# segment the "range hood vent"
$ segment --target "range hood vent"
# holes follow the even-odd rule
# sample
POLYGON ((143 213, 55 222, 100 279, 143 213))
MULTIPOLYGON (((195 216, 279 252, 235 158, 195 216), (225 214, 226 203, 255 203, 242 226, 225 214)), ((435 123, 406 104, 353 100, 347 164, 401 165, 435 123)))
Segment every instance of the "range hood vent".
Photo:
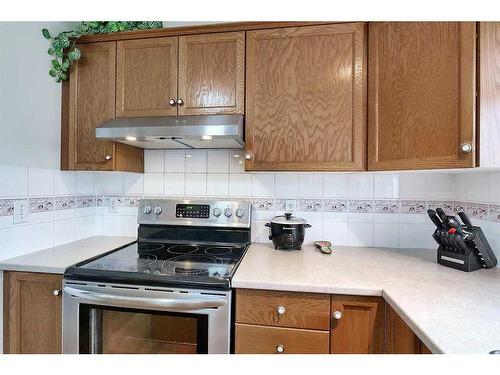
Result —
POLYGON ((146 149, 242 149, 244 145, 243 115, 203 115, 199 116, 146 117, 134 118, 117 118, 106 121, 96 128, 96 138, 101 139, 111 140, 146 149))

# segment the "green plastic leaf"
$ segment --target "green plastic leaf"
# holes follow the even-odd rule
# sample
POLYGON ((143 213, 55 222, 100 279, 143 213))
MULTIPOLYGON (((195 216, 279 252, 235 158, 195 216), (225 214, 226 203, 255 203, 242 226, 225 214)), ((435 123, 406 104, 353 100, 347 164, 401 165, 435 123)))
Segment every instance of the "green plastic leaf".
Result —
POLYGON ((54 58, 51 62, 53 67, 56 71, 60 69, 61 67, 59 61, 55 59, 54 58))
POLYGON ((47 52, 48 54, 52 56, 53 54, 54 56, 55 52, 53 48, 49 48, 47 52))
POLYGON ((60 33, 57 38, 60 42, 60 45, 64 48, 66 48, 70 46, 70 42, 68 37, 66 33, 60 33))
POLYGON ((51 36, 49 32, 45 27, 43 30, 42 28, 42 34, 44 38, 48 40, 51 39, 51 36))
POLYGON ((80 59, 81 55, 81 51, 77 48, 75 47, 73 50, 68 53, 68 56, 71 61, 76 61, 80 59))
POLYGON ((54 69, 50 69, 49 71, 49 75, 52 77, 54 77, 58 74, 57 73, 54 69))
POLYGON ((61 73, 60 76, 61 79, 65 81, 67 80, 67 75, 65 73, 61 73))
POLYGON ((62 65, 61 63, 61 67, 63 71, 67 71, 69 68, 70 64, 70 60, 68 59, 64 59, 62 65))
POLYGON ((55 55, 60 58, 62 58, 64 56, 62 48, 58 48, 53 51, 55 51, 55 55))

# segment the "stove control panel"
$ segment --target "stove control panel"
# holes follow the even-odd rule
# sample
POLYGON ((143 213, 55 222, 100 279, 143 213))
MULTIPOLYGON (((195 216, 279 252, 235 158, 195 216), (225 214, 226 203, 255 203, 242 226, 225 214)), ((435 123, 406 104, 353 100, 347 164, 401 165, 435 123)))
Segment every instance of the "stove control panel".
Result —
POLYGON ((138 220, 138 224, 176 225, 230 227, 249 228, 251 221, 251 203, 247 201, 213 201, 162 199, 143 199, 139 201, 138 220))
POLYGON ((178 218, 193 218, 208 219, 210 215, 210 205, 202 204, 176 204, 176 212, 175 216, 178 218))

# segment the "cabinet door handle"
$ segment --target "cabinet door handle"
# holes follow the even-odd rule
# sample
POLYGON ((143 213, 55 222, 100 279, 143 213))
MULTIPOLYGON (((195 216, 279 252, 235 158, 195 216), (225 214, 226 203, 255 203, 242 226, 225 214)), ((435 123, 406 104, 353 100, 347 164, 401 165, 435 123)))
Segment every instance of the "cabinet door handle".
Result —
POLYGON ((285 307, 283 306, 278 306, 276 310, 279 315, 284 315, 286 311, 285 307))
POLYGON ((177 103, 175 99, 170 99, 169 101, 169 105, 172 106, 176 106, 177 104, 177 103))
POLYGON ((340 320, 342 317, 342 313, 339 311, 335 311, 333 314, 333 318, 337 320, 340 320))
POLYGON ((184 103, 182 99, 177 99, 177 104, 180 106, 182 106, 184 103))
POLYGON ((460 146, 460 150, 464 153, 469 153, 471 152, 473 148, 471 144, 469 143, 464 143, 460 146))
POLYGON ((53 295, 56 296, 60 296, 62 291, 60 290, 62 289, 56 289, 53 291, 53 295))
POLYGON ((106 161, 108 161, 112 159, 112 156, 110 155, 106 155, 105 158, 106 161))
POLYGON ((250 153, 248 153, 245 155, 245 159, 247 160, 251 160, 253 157, 254 156, 250 153))
POLYGON ((281 344, 280 344, 276 346, 276 352, 279 353, 283 353, 285 350, 284 346, 281 344))

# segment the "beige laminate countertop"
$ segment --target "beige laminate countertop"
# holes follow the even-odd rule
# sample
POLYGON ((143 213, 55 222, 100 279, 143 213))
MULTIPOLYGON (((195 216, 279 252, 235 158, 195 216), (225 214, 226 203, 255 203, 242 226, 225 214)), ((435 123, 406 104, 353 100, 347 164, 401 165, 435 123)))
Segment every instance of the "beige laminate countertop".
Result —
POLYGON ((336 247, 331 255, 322 254, 312 246, 303 246, 301 251, 276 251, 271 244, 252 244, 235 274, 232 284, 234 288, 243 288, 341 294, 383 296, 430 350, 435 353, 487 353, 492 350, 500 349, 500 269, 480 270, 469 273, 448 268, 436 263, 436 250, 388 249, 353 247, 336 247))
POLYGON ((74 264, 112 250, 137 240, 133 237, 95 236, 54 247, 38 251, 6 260, 0 261, 0 271, 18 271, 48 273, 63 274, 66 268, 74 264))

